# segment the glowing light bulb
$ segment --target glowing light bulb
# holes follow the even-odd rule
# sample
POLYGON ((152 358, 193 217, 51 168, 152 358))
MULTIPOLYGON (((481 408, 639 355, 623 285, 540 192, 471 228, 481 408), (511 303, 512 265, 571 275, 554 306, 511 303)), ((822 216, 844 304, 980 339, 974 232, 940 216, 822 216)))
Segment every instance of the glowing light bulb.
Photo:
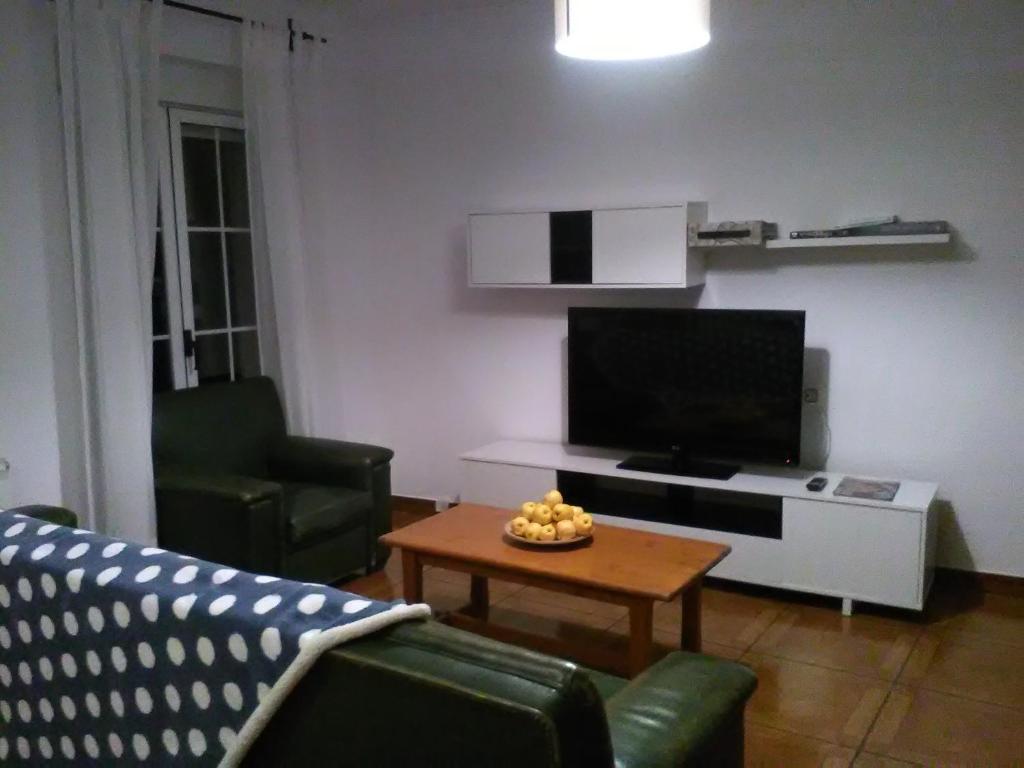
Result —
POLYGON ((585 59, 615 60, 647 59, 674 55, 701 48, 710 41, 709 20, 709 0, 555 0, 556 50, 566 56, 585 59))

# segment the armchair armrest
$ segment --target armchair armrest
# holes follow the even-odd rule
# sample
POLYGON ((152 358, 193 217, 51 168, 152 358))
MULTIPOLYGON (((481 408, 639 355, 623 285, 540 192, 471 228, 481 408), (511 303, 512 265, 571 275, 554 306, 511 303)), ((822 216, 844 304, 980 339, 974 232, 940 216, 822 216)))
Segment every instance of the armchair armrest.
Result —
POLYGON ((279 573, 281 569, 283 544, 286 539, 286 521, 283 513, 282 488, 279 484, 255 478, 224 474, 210 474, 180 466, 158 465, 155 469, 158 541, 165 548, 216 562, 222 562, 257 572, 279 573))
POLYGON ((709 765, 743 766, 743 709, 757 685, 756 675, 745 666, 696 654, 674 652, 655 664, 607 701, 607 710, 617 768, 636 766, 651 768, 709 765))
POLYGON ((278 442, 269 457, 269 469, 272 477, 295 482, 304 482, 325 485, 336 485, 372 493, 373 500, 372 521, 367 527, 369 549, 372 569, 382 568, 389 556, 389 550, 376 542, 378 538, 391 530, 391 501, 390 462, 395 453, 390 449, 373 445, 317 438, 289 436, 278 442))
POLYGON ((190 493, 199 494, 224 501, 232 501, 248 504, 281 495, 282 489, 279 484, 248 477, 224 474, 210 474, 200 473, 188 468, 173 466, 164 466, 155 468, 155 487, 158 493, 190 493))
POLYGON ((280 440, 270 456, 270 471, 272 476, 294 481, 309 482, 328 485, 341 485, 360 490, 372 491, 372 471, 376 468, 388 464, 395 453, 389 449, 373 445, 318 438, 290 436, 280 440))

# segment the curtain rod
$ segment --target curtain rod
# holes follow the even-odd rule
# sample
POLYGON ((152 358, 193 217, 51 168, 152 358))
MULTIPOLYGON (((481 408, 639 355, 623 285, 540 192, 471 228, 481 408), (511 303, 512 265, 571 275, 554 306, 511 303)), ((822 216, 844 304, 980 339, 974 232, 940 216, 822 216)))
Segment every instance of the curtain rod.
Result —
MULTIPOLYGON (((194 13, 237 23, 244 23, 246 20, 242 17, 222 12, 193 5, 177 0, 163 0, 163 5, 194 13)), ((314 40, 319 39, 320 42, 327 43, 327 39, 323 37, 317 38, 311 34, 304 31, 295 30, 293 26, 293 20, 290 16, 288 19, 288 30, 291 37, 293 38, 295 34, 301 34, 302 39, 307 40, 314 40)), ((290 40, 290 49, 293 49, 293 40, 290 40)))
MULTIPOLYGON (((243 23, 247 20, 242 17, 214 10, 192 5, 178 0, 163 0, 163 5, 194 13, 237 23, 243 23)), ((295 30, 293 26, 293 19, 288 17, 288 30, 290 37, 289 46, 290 50, 294 49, 293 43, 295 34, 301 34, 302 40, 318 40, 322 43, 328 42, 325 37, 317 38, 308 32, 295 30)))

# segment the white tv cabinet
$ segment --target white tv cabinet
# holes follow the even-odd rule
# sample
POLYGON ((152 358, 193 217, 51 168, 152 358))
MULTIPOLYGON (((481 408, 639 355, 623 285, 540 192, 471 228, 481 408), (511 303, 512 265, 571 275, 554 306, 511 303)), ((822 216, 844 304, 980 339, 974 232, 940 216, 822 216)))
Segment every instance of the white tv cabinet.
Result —
POLYGON ((851 614, 854 600, 922 611, 932 580, 936 527, 933 505, 938 489, 935 483, 903 481, 893 502, 833 496, 833 492, 844 473, 750 467, 725 481, 618 469, 616 465, 626 453, 540 442, 500 441, 463 454, 463 501, 515 508, 557 486, 573 501, 593 509, 597 522, 731 544, 732 552, 709 573, 722 578, 843 598, 843 613, 851 614), (813 476, 827 476, 828 484, 822 492, 809 492, 804 485, 813 476), (667 520, 681 518, 684 524, 667 520))

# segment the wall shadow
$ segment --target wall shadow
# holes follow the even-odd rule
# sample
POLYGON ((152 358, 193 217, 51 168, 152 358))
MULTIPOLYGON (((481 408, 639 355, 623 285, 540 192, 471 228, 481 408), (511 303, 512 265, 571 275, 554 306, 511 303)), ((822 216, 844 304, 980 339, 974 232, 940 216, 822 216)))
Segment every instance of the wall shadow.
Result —
POLYGON ((806 347, 804 355, 803 390, 816 389, 819 397, 816 403, 804 402, 801 415, 801 468, 816 470, 823 470, 826 466, 831 447, 830 431, 828 425, 830 354, 826 348, 806 347))

